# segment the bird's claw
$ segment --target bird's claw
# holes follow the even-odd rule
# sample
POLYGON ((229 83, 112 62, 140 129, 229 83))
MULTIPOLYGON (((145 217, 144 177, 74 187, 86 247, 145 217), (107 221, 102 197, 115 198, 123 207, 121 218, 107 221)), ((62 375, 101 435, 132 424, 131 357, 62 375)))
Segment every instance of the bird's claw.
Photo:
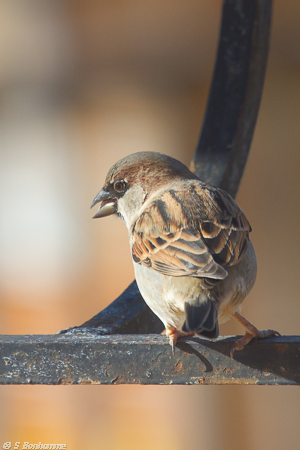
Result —
POLYGON ((193 336, 195 334, 192 332, 184 332, 180 330, 177 330, 173 328, 166 330, 166 335, 169 339, 169 342, 172 348, 172 355, 175 356, 175 347, 177 343, 178 338, 181 337, 193 336))
POLYGON ((246 345, 255 337, 262 339, 264 338, 271 337, 280 336, 282 335, 278 332, 274 330, 263 330, 261 331, 256 329, 256 332, 254 333, 253 334, 247 331, 244 336, 236 341, 232 347, 230 351, 231 360, 232 358, 233 360, 233 355, 235 350, 239 351, 243 349, 245 345, 246 345))
POLYGON ((179 336, 179 331, 174 328, 167 328, 166 331, 166 335, 169 339, 169 344, 170 344, 172 348, 172 352, 173 358, 175 355, 175 347, 177 342, 178 334, 179 336))
POLYGON ((172 354, 174 358, 175 355, 175 348, 177 339, 174 338, 174 336, 170 336, 169 339, 170 344, 172 348, 172 354))

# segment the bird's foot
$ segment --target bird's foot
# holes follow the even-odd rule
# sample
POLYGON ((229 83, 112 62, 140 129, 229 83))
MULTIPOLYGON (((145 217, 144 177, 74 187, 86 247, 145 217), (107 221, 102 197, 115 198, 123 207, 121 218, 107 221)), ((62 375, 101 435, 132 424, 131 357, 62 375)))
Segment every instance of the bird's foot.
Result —
POLYGON ((195 334, 191 332, 184 332, 176 329, 172 327, 173 328, 167 328, 166 331, 166 335, 169 339, 169 342, 172 348, 172 353, 174 357, 175 355, 175 348, 177 341, 179 337, 193 336, 195 334))
POLYGON ((239 323, 245 327, 246 331, 245 335, 242 338, 238 339, 232 347, 230 353, 231 358, 233 359, 233 355, 235 350, 242 350, 254 337, 261 338, 265 338, 269 337, 280 336, 280 333, 274 330, 269 329, 267 330, 259 330, 237 312, 231 313, 233 312, 226 311, 230 316, 236 319, 239 323))
POLYGON ((231 358, 233 359, 233 355, 235 350, 242 350, 246 344, 247 345, 254 337, 261 338, 265 338, 269 337, 280 336, 280 333, 274 330, 264 330, 260 331, 254 327, 252 327, 256 329, 255 333, 251 333, 247 331, 246 332, 244 336, 236 341, 234 345, 232 347, 230 353, 231 358))

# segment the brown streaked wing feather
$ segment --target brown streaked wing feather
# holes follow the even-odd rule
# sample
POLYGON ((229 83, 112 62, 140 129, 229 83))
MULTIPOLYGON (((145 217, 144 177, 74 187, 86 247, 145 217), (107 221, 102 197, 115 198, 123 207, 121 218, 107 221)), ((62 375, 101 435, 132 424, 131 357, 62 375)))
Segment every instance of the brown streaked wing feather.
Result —
POLYGON ((188 275, 191 276, 209 276, 215 278, 225 278, 228 273, 216 263, 204 243, 200 233, 195 227, 188 227, 187 219, 182 213, 181 203, 169 193, 165 193, 163 196, 150 204, 140 217, 135 225, 133 232, 132 249, 132 254, 134 261, 150 268, 149 260, 151 263, 151 268, 167 275, 180 276, 188 275))
MULTIPOLYGON (((219 225, 219 234, 214 233, 216 228, 212 234, 207 233, 207 227, 204 227, 204 233, 202 233, 203 239, 214 259, 218 264, 225 268, 237 264, 243 257, 248 247, 250 227, 244 215, 243 219, 239 223, 242 225, 233 228, 232 226, 225 228, 219 225)), ((203 222, 200 226, 202 231, 203 222)))
MULTIPOLYGON (((160 272, 166 275, 179 276, 198 276, 222 279, 227 276, 227 272, 216 263, 201 238, 194 241, 186 241, 180 238, 165 242, 161 246, 157 245, 154 250, 148 251, 148 243, 150 239, 144 238, 146 242, 139 242, 139 236, 134 234, 134 241, 132 247, 132 253, 134 261, 143 265, 149 267, 149 259, 151 262, 151 268, 160 272)), ((187 230, 184 229, 179 233, 184 235, 187 230)), ((154 242, 153 237, 150 242, 154 242)))
POLYGON ((203 220, 200 224, 200 231, 204 241, 216 262, 223 267, 227 268, 238 263, 243 257, 248 247, 249 241, 249 235, 251 227, 247 219, 242 211, 233 199, 225 192, 219 189, 209 186, 203 188, 202 195, 203 201, 212 212, 210 220, 203 220))
POLYGON ((225 192, 195 180, 190 180, 185 182, 177 183, 174 188, 164 193, 150 204, 141 215, 134 226, 132 240, 132 254, 134 261, 167 275, 180 276, 192 276, 216 279, 224 279, 227 275, 226 268, 238 263, 243 256, 248 246, 250 226, 242 211, 231 197, 225 192))

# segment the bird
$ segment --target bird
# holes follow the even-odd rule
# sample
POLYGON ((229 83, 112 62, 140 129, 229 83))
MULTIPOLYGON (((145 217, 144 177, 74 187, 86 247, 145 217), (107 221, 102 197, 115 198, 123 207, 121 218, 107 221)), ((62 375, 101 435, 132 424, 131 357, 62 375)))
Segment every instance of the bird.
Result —
POLYGON ((249 237, 251 227, 244 213, 231 196, 223 190, 203 182, 181 162, 169 156, 155 152, 137 152, 125 157, 117 162, 109 169, 103 187, 93 200, 91 208, 100 203, 98 210, 92 218, 101 218, 111 215, 116 215, 122 219, 127 228, 136 281, 143 299, 163 323, 174 355, 177 338, 196 335, 215 340, 219 334, 219 325, 232 317, 245 328, 245 335, 234 343, 230 352, 232 358, 235 350, 241 350, 255 337, 263 338, 280 335, 277 331, 271 330, 260 331, 240 314, 242 302, 249 293, 255 283, 257 271, 257 263, 254 247, 249 237))

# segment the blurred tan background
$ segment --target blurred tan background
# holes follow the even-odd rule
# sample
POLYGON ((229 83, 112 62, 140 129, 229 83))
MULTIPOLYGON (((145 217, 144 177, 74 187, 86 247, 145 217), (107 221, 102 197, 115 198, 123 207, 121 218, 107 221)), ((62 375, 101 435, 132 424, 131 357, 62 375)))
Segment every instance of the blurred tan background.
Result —
MULTIPOLYGON (((115 218, 93 221, 89 205, 102 186, 107 169, 118 159, 135 151, 153 150, 169 154, 188 164, 195 148, 204 111, 214 62, 221 8, 221 1, 167 0, 60 1, 56 0, 11 2, 3 0, 0 4, 0 274, 0 334, 47 334, 84 322, 109 304, 134 279, 125 226, 115 218)), ((207 386, 191 387, 107 386, 0 386, 0 447, 7 441, 65 443, 69 449, 111 450, 144 449, 182 450, 188 448, 202 448, 207 450, 300 449, 300 392, 298 387, 207 386)), ((288 0, 275 3, 270 56, 262 103, 250 156, 238 199, 253 227, 252 239, 256 248, 259 266, 257 283, 244 305, 243 314, 259 328, 273 328, 284 334, 300 334, 299 275, 299 227, 300 59, 300 2, 288 0)), ((242 327, 230 322, 221 329, 221 334, 242 334, 242 327)))

